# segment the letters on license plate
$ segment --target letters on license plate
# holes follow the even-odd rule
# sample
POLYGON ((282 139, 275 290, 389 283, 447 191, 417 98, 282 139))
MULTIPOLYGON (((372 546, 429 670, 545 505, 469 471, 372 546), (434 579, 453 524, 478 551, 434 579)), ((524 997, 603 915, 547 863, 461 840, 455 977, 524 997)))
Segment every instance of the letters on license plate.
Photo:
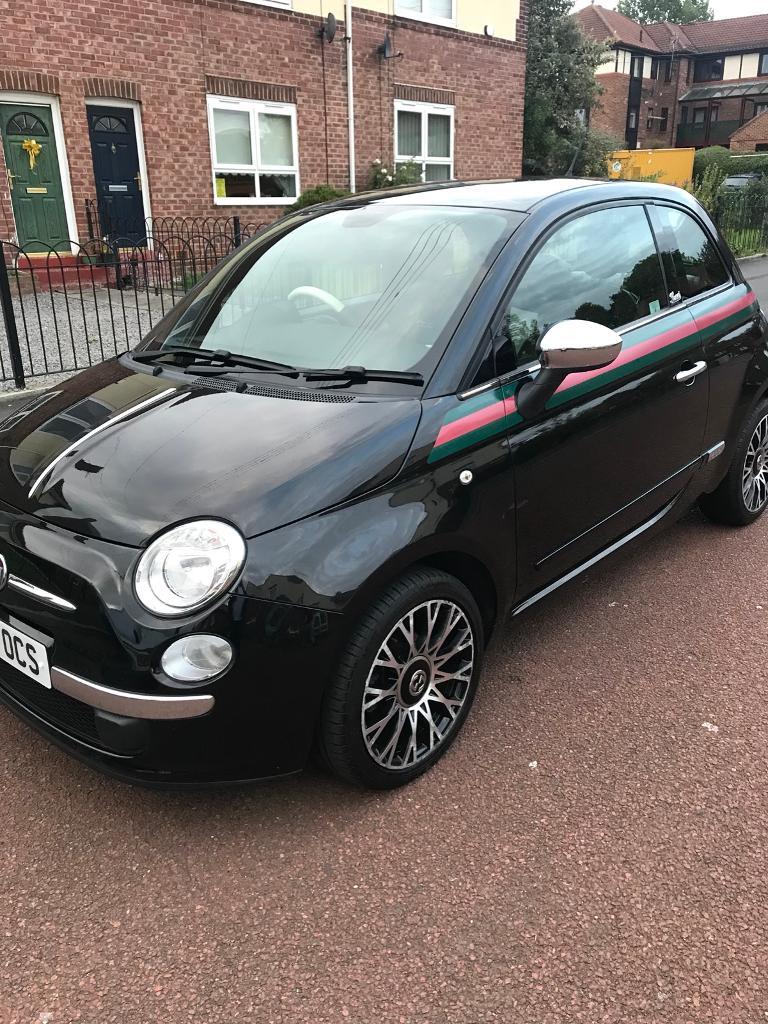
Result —
POLYGON ((51 683, 47 649, 43 644, 4 622, 0 622, 0 661, 5 663, 47 688, 51 689, 51 683))

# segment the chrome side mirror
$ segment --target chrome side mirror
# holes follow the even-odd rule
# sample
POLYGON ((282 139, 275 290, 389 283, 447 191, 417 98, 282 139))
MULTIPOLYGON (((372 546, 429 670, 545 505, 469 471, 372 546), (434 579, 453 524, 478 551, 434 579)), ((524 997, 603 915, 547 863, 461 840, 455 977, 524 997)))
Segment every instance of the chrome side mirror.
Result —
POLYGON ((540 343, 540 361, 542 368, 534 379, 525 382, 516 395, 517 409, 523 417, 530 418, 541 412, 549 400, 569 373, 594 370, 608 365, 616 359, 622 349, 622 337, 614 331, 602 325, 589 321, 573 319, 559 322, 547 331, 540 343))

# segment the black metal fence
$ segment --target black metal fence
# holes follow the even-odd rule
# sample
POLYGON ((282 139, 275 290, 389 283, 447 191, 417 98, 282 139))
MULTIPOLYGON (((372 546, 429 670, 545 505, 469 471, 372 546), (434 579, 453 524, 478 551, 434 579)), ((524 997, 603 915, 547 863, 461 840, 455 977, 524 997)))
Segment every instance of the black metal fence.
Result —
POLYGON ((54 248, 34 241, 22 246, 0 239, 0 382, 11 382, 23 389, 31 378, 74 372, 109 358, 135 345, 195 283, 263 225, 243 224, 238 217, 226 218, 161 218, 145 224, 147 229, 139 240, 114 236, 96 237, 82 244, 65 241, 54 248))
POLYGON ((712 215, 734 254, 737 258, 768 252, 768 189, 763 192, 755 192, 745 189, 721 190, 714 201, 712 215))

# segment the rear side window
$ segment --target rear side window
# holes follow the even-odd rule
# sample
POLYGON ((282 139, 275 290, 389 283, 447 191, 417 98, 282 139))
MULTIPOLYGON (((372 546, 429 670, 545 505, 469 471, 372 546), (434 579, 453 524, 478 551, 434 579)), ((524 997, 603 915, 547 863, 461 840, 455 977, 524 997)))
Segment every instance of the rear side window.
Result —
POLYGON ((654 206, 650 208, 660 248, 671 293, 679 293, 682 299, 690 298, 727 282, 729 277, 716 245, 694 218, 683 210, 662 206, 654 206))
POLYGON ((539 340, 548 328, 559 321, 576 318, 596 322, 615 329, 656 312, 669 304, 652 233, 643 207, 634 205, 598 210, 568 222, 547 239, 535 256, 517 287, 507 308, 497 358, 497 371, 501 374, 537 359, 539 340))

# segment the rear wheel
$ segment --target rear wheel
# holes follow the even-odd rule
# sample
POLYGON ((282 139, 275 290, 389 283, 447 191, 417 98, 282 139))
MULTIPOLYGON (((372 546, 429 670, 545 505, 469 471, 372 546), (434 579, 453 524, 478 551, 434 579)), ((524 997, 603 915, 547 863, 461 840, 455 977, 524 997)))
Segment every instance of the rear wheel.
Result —
POLYGON ((745 422, 735 444, 733 458, 728 473, 715 491, 700 497, 699 505, 706 516, 716 522, 734 526, 745 526, 755 521, 764 511, 768 503, 768 402, 762 402, 745 422))
POLYGON ((446 752, 463 725, 475 695, 483 650, 483 634, 480 613, 471 592, 453 576, 427 568, 414 570, 390 586, 371 607, 356 629, 326 694, 319 728, 318 745, 322 759, 335 774, 357 785, 381 789, 402 786, 427 770, 446 752))

